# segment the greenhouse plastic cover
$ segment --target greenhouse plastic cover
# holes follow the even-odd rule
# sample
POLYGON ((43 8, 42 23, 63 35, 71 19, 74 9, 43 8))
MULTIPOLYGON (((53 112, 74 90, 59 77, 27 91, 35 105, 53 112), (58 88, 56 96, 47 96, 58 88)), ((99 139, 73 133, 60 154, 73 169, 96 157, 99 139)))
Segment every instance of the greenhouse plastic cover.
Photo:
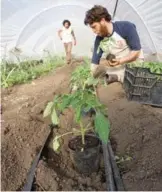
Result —
MULTIPOLYGON (((73 53, 76 55, 91 55, 91 50, 95 36, 89 27, 85 26, 84 23, 85 12, 96 4, 105 6, 112 15, 117 1, 115 0, 1 0, 1 21, 2 25, 1 38, 1 57, 12 59, 15 57, 14 48, 17 47, 20 51, 19 55, 23 58, 29 57, 36 58, 42 58, 46 53, 57 54, 62 54, 64 51, 63 45, 58 37, 57 32, 62 26, 62 21, 67 18, 71 21, 77 40, 77 45, 73 49, 73 53)), ((140 37, 143 50, 145 54, 162 53, 162 0, 119 0, 114 20, 126 20, 135 23, 140 37)))

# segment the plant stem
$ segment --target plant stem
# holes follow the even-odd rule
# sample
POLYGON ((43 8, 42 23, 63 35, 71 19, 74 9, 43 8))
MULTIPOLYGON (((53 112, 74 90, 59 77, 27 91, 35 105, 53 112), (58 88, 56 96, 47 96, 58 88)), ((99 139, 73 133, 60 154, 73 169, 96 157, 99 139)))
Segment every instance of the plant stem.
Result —
POLYGON ((81 122, 80 123, 81 134, 82 140, 82 144, 85 145, 85 130, 81 122))
POLYGON ((82 144, 85 145, 85 133, 83 132, 81 132, 82 136, 82 144))
POLYGON ((67 132, 67 133, 57 136, 57 139, 70 134, 73 134, 73 132, 67 132))
POLYGON ((9 73, 5 80, 5 84, 12 73, 15 69, 14 67, 9 73))

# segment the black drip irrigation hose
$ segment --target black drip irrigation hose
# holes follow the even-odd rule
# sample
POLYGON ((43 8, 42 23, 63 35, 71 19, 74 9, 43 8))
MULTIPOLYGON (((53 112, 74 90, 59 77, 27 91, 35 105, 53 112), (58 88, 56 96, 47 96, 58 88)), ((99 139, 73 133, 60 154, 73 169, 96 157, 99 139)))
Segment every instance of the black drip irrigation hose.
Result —
POLYGON ((122 179, 121 178, 119 170, 117 166, 115 158, 110 142, 107 144, 106 144, 102 142, 102 146, 104 159, 105 172, 106 178, 106 183, 107 191, 125 191, 122 179))
MULTIPOLYGON (((124 187, 120 174, 118 167, 116 163, 115 157, 112 149, 111 144, 110 142, 106 143, 106 144, 101 141, 102 145, 103 154, 104 160, 105 173, 106 179, 106 187, 107 191, 123 191, 125 190, 124 187)), ((87 116, 89 114, 93 115, 96 112, 92 109, 91 108, 88 112, 84 112, 83 110, 82 114, 83 116, 87 116)), ((98 135, 94 134, 95 135, 91 135, 99 138, 98 135)))
POLYGON ((116 189, 114 181, 113 173, 112 169, 111 162, 108 150, 107 144, 106 144, 102 142, 103 155, 104 159, 105 174, 106 176, 106 185, 107 191, 116 191, 116 189))
POLYGON ((38 154, 35 158, 29 171, 27 175, 27 177, 26 182, 22 190, 23 191, 31 191, 32 189, 32 187, 35 175, 36 168, 40 159, 40 158, 42 154, 42 152, 45 146, 48 141, 48 138, 49 140, 51 133, 52 135, 53 128, 56 128, 53 126, 49 126, 50 128, 50 130, 46 137, 46 138, 38 154))
POLYGON ((125 191, 123 181, 122 181, 118 167, 116 163, 115 157, 111 146, 110 142, 107 144, 109 156, 111 161, 111 165, 113 172, 114 180, 116 188, 116 191, 125 191))

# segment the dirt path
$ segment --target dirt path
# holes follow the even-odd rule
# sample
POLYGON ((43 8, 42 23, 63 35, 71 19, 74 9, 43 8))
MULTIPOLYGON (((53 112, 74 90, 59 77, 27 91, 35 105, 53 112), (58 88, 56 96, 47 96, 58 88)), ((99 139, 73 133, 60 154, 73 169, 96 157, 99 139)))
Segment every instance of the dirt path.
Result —
MULTIPOLYGON (((51 122, 42 118, 42 112, 47 102, 52 99, 55 94, 69 91, 69 84, 70 74, 76 65, 75 63, 71 66, 64 66, 63 68, 57 69, 57 73, 52 73, 47 76, 35 80, 30 84, 16 86, 7 91, 2 91, 2 142, 1 146, 2 180, 2 190, 12 191, 13 190, 18 190, 23 185, 28 170, 36 153, 37 148, 41 146, 48 131, 47 125, 51 122)), ((132 160, 121 163, 124 183, 127 190, 162 190, 162 163, 161 165, 162 155, 161 151, 162 145, 162 126, 161 122, 162 114, 162 109, 157 109, 132 102, 128 102, 125 96, 124 92, 120 84, 113 84, 99 89, 99 96, 102 102, 108 106, 108 112, 112 127, 111 135, 117 143, 116 154, 120 157, 127 155, 133 158, 132 160)), ((44 189, 61 190, 95 190, 105 189, 105 186, 98 186, 92 188, 93 178, 100 179, 95 173, 91 179, 84 179, 80 178, 80 183, 84 183, 79 188, 75 187, 78 183, 73 179, 68 176, 61 180, 64 184, 60 188, 60 182, 57 174, 51 171, 44 161, 41 161, 37 173, 39 182, 41 182, 40 178, 45 178, 46 186, 41 186, 44 189)), ((69 117, 70 112, 65 118, 69 118, 72 119, 74 117, 69 117)), ((79 177, 79 175, 75 173, 74 178, 79 177)), ((74 173, 73 171, 68 173, 74 173)))

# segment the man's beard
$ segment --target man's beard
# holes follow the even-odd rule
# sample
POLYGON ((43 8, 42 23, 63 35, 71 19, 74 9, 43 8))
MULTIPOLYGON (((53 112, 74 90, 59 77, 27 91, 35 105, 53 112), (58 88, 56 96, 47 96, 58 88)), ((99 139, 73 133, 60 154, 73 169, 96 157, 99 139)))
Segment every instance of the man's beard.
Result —
POLYGON ((98 34, 102 37, 106 37, 108 34, 107 27, 101 24, 100 25, 100 34, 98 34))

